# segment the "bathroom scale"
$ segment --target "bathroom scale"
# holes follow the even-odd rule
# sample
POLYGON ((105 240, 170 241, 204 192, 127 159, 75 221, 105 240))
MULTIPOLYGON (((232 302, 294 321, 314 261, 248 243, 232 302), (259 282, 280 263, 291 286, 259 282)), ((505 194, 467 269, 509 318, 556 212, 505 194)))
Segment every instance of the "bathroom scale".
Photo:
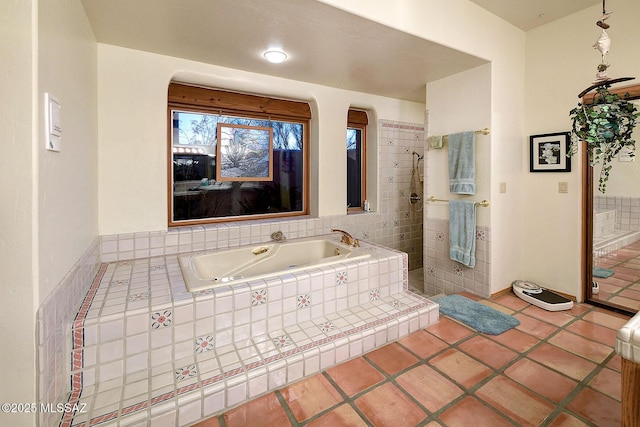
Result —
POLYGON ((557 311, 568 310, 573 307, 573 301, 569 299, 548 290, 542 288, 533 282, 517 280, 512 283, 513 292, 520 298, 534 305, 549 311, 557 311))

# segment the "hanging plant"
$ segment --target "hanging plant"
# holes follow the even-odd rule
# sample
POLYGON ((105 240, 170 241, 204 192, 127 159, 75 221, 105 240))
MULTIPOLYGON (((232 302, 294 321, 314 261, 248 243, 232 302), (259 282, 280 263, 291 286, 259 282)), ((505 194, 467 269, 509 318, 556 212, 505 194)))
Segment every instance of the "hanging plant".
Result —
POLYGON ((568 156, 571 156, 577 152, 577 144, 581 141, 586 144, 590 165, 602 164, 598 188, 600 192, 605 193, 607 183, 612 166, 611 162, 623 148, 627 148, 632 157, 635 153, 635 141, 632 137, 636 121, 639 115, 636 105, 626 99, 629 95, 621 96, 609 91, 610 83, 598 86, 591 102, 586 104, 579 102, 577 107, 570 111, 570 116, 572 120, 571 143, 568 156))

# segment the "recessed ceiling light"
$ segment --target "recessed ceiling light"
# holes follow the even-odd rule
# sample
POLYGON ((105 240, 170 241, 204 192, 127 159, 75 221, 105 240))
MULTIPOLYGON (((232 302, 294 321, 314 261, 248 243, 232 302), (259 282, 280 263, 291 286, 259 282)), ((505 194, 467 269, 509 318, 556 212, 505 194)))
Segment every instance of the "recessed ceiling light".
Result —
POLYGON ((263 54, 265 58, 268 61, 272 63, 281 63, 285 61, 288 57, 286 53, 281 50, 274 49, 270 49, 263 54))

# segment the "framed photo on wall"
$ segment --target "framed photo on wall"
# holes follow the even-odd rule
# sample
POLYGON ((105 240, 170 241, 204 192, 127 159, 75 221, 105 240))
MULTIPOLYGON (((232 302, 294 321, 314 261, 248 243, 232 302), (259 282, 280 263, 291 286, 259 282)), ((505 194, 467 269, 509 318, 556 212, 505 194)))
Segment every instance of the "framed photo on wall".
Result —
POLYGON ((530 172, 571 172, 571 158, 567 156, 568 151, 570 144, 569 140, 570 136, 569 132, 554 133, 535 135, 530 135, 530 172))

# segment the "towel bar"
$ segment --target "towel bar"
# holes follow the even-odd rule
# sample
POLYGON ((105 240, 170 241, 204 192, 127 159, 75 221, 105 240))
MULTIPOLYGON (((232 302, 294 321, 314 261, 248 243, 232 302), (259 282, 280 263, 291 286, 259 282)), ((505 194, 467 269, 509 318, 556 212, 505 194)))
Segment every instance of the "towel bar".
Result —
MULTIPOLYGON (((482 128, 484 129, 474 131, 474 132, 477 136, 478 134, 489 135, 490 133, 490 132, 489 128, 482 128)), ((442 140, 443 144, 449 143, 448 142, 449 134, 442 136, 442 140)))
MULTIPOLYGON (((436 196, 432 196, 427 199, 430 202, 449 202, 449 200, 445 199, 438 199, 434 197, 436 196)), ((487 207, 489 206, 490 202, 487 200, 483 200, 479 202, 475 202, 476 206, 487 207)))

